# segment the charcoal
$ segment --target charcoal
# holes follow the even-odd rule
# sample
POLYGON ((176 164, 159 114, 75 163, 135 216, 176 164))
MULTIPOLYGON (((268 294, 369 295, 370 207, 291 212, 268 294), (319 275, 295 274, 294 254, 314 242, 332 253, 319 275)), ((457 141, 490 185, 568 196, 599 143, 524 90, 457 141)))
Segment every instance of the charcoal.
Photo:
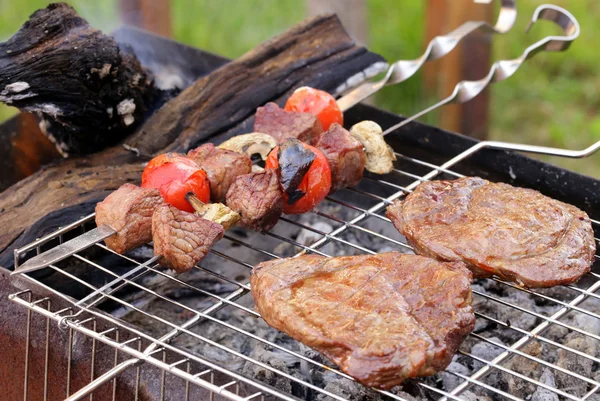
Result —
MULTIPOLYGON (((556 393, 542 387, 538 387, 538 388, 532 396, 531 401, 559 401, 559 397, 556 393)), ((539 381, 544 384, 551 387, 556 388, 555 378, 552 372, 548 369, 544 369, 540 378, 539 381)))
MULTIPOLYGON (((311 230, 306 229, 302 229, 296 239, 297 242, 306 246, 309 246, 323 238, 323 235, 311 230)), ((331 225, 326 222, 318 221, 311 225, 311 227, 320 232, 325 233, 329 233, 334 230, 331 225)), ((334 251, 334 246, 330 241, 329 243, 320 249, 320 250, 326 254, 332 254, 334 251)))
MULTIPOLYGON (((506 367, 529 378, 538 380, 542 373, 542 368, 540 364, 526 357, 516 355, 505 364, 506 367)), ((507 392, 522 398, 532 394, 537 390, 537 386, 514 375, 506 372, 501 372, 500 377, 500 381, 507 383, 507 392)), ((542 351, 541 345, 537 342, 530 342, 520 350, 526 354, 540 358, 542 351)))
MULTIPOLYGON (((465 376, 469 376, 471 372, 469 368, 462 364, 454 361, 449 365, 444 372, 440 373, 445 391, 450 391, 456 387, 465 380, 449 372, 455 372, 465 376)), ((454 359, 457 360, 456 356, 454 359)))
MULTIPOLYGON (((586 377, 590 377, 593 365, 593 361, 589 359, 568 351, 562 349, 558 350, 557 366, 586 377)), ((587 386, 580 380, 573 376, 561 372, 557 372, 556 377, 556 381, 559 388, 580 398, 587 393, 587 386)), ((587 354, 596 355, 598 348, 598 342, 574 332, 567 335, 564 340, 564 345, 587 354)))
MULTIPOLYGON (((332 393, 340 396, 351 401, 376 401, 380 399, 380 397, 378 393, 353 381, 348 380, 342 381, 335 378, 333 373, 328 372, 323 375, 323 378, 325 383, 325 390, 332 393)), ((316 399, 320 401, 333 400, 333 398, 323 394, 319 394, 316 399)), ((409 396, 406 401, 416 400, 409 396)))
POLYGON ((467 401, 491 401, 493 400, 489 397, 484 395, 478 395, 470 391, 465 391, 460 397, 467 401))
MULTIPOLYGON (((491 361, 497 356, 501 354, 505 350, 500 347, 490 343, 482 341, 477 343, 473 346, 471 350, 471 354, 487 361, 491 361)), ((473 360, 473 370, 477 370, 484 366, 484 364, 477 360, 473 360)), ((496 337, 493 337, 488 340, 495 343, 504 345, 500 339, 496 337)))

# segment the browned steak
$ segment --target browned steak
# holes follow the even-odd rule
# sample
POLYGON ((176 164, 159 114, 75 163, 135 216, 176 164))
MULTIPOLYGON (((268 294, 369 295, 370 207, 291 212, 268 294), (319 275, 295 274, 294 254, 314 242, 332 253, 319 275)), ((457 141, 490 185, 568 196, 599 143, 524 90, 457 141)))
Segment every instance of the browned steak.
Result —
POLYGON ((311 113, 291 112, 280 108, 277 104, 271 102, 257 109, 253 131, 270 135, 280 142, 287 138, 295 138, 305 143, 313 145, 317 141, 319 136, 322 132, 322 127, 320 121, 311 113))
POLYGON ((135 185, 127 183, 112 193, 96 206, 95 213, 95 220, 97 225, 108 225, 118 232, 105 240, 106 245, 115 252, 121 254, 152 241, 152 215, 156 207, 163 203, 162 197, 157 189, 149 188, 141 188, 135 185))
POLYGON ((342 188, 356 186, 361 180, 363 175, 366 158, 362 144, 351 136, 350 133, 337 123, 333 123, 327 131, 322 134, 316 146, 324 153, 328 160, 331 168, 332 180, 332 184, 331 191, 332 193, 342 188))
POLYGON ((462 263, 444 263, 420 256, 391 252, 382 254, 328 258, 312 255, 263 262, 255 267, 251 276, 251 290, 258 310, 268 324, 322 353, 338 365, 345 372, 367 386, 388 389, 409 378, 431 375, 447 366, 462 341, 474 327, 475 319, 472 307, 471 274, 462 263))
POLYGON ((247 228, 257 231, 267 231, 273 227, 277 222, 283 211, 283 207, 284 203, 282 190, 280 186, 277 171, 273 169, 264 170, 266 171, 242 175, 237 177, 235 181, 231 186, 227 194, 227 206, 241 216, 240 225, 247 228))
POLYGON ((180 273, 185 272, 193 268, 198 262, 204 258, 214 244, 223 237, 224 230, 221 225, 205 219, 195 214, 182 211, 171 205, 164 204, 156 209, 152 218, 152 232, 154 244, 154 254, 161 256, 159 263, 180 273))
POLYGON ((188 156, 198 163, 201 168, 206 172, 210 183, 211 197, 211 202, 224 202, 228 189, 237 176, 251 172, 252 164, 251 159, 245 154, 218 148, 211 143, 207 143, 189 152, 188 156))
POLYGON ((463 261, 479 278, 494 275, 527 287, 547 287, 575 282, 590 269, 595 253, 594 235, 590 220, 586 213, 571 205, 549 198, 534 190, 514 187, 503 183, 493 183, 477 177, 466 177, 451 181, 435 181, 421 183, 403 202, 397 201, 387 209, 387 215, 398 229, 414 247, 417 253, 446 261, 463 261))

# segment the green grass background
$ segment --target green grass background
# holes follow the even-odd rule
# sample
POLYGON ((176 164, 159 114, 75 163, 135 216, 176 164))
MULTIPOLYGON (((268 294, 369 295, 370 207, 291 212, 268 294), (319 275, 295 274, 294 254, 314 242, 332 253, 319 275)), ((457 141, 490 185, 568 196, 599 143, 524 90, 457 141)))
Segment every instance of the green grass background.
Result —
MULTIPOLYGON (((492 139, 571 148, 582 148, 600 139, 600 80, 596 42, 600 37, 600 0, 554 0, 553 4, 565 7, 577 17, 582 29, 582 36, 564 53, 542 53, 530 61, 510 79, 493 86, 491 92, 491 118, 490 135, 492 139)), ((299 0, 172 0, 173 38, 188 44, 234 58, 304 18, 306 14, 304 2, 299 0)), ((369 48, 390 60, 415 58, 420 55, 425 45, 423 41, 425 2, 417 0, 368 0, 369 48)), ((541 23, 526 35, 524 29, 535 8, 545 2, 538 0, 518 0, 518 22, 508 35, 494 37, 493 46, 494 60, 517 57, 527 45, 550 33, 560 33, 557 28, 548 23, 541 23)), ((408 115, 422 108, 427 102, 422 93, 420 74, 406 82, 393 88, 387 88, 376 96, 376 103, 385 109, 408 115)), ((5 39, 15 32, 33 11, 46 5, 46 0, 0 0, 0 38, 5 39)), ((118 21, 115 1, 74 0, 69 2, 94 26, 107 31, 116 28, 118 21)), ((600 154, 584 160, 545 159, 553 163, 600 178, 600 154)), ((7 107, 0 107, 0 122, 16 111, 7 107)), ((435 116, 429 116, 426 121, 435 123, 435 116)))

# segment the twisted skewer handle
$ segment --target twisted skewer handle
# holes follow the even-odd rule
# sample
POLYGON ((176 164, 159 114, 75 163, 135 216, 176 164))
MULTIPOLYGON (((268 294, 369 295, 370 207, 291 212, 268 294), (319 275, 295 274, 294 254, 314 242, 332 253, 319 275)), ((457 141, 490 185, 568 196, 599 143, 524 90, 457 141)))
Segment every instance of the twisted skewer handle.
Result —
MULTIPOLYGON (((340 108, 344 111, 350 108, 387 85, 393 85, 405 81, 416 73, 426 62, 441 58, 449 53, 469 34, 479 29, 489 32, 502 34, 508 32, 514 24, 517 14, 515 0, 502 0, 500 12, 496 24, 493 26, 484 21, 468 21, 444 36, 437 36, 431 40, 422 56, 413 60, 398 60, 389 67, 385 76, 380 80, 366 82, 346 94, 337 101, 340 108)), ((335 90, 337 94, 347 91, 353 79, 351 78, 335 90)))
POLYGON ((528 47, 520 57, 510 60, 502 60, 494 63, 486 77, 479 80, 467 81, 467 80, 459 82, 450 96, 389 128, 382 134, 385 135, 444 105, 452 103, 464 103, 479 95, 486 87, 495 82, 503 81, 513 75, 525 61, 543 51, 565 51, 579 35, 580 27, 575 17, 566 10, 560 7, 552 5, 541 5, 534 12, 532 19, 527 28, 527 32, 534 23, 541 19, 552 21, 562 28, 564 35, 560 36, 548 36, 528 47))

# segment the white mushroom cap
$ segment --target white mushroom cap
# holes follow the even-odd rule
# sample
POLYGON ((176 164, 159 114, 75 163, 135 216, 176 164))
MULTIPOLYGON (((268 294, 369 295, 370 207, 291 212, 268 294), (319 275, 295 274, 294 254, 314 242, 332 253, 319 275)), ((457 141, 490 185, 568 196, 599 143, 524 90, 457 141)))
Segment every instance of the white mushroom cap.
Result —
POLYGON ((233 151, 240 153, 244 153, 251 157, 254 154, 260 154, 262 159, 265 160, 272 149, 277 146, 277 141, 272 136, 261 133, 250 133, 248 134, 238 135, 224 142, 216 147, 233 151))
POLYGON ((351 136, 363 144, 366 160, 365 169, 373 173, 380 174, 387 174, 393 170, 393 163, 396 159, 395 155, 391 147, 385 142, 382 129, 379 125, 372 121, 365 120, 352 126, 350 130, 351 136))

